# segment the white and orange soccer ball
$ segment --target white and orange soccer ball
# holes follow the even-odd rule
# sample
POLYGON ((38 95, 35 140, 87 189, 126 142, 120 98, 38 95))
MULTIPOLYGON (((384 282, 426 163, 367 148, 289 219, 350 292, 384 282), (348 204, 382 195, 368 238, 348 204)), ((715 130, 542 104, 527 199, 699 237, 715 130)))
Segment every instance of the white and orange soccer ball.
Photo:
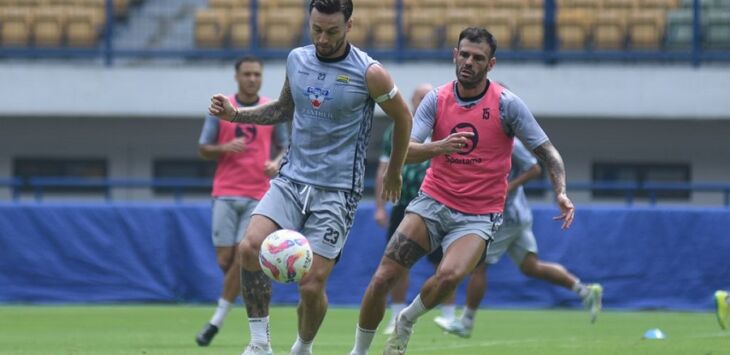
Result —
POLYGON ((312 251, 307 239, 301 234, 295 231, 283 229, 275 232, 266 237, 261 246, 259 257, 259 263, 264 273, 273 280, 283 283, 299 282, 310 269, 312 265, 313 257, 312 251))

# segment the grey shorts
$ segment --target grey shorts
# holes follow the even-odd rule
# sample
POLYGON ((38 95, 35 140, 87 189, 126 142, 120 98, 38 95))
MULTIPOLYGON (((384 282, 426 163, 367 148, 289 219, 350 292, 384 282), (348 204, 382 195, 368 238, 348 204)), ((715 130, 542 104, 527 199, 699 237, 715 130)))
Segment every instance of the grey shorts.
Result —
POLYGON ((519 266, 527 255, 529 253, 537 254, 537 245, 535 237, 532 231, 532 222, 523 224, 505 224, 497 231, 494 239, 487 252, 485 262, 488 264, 496 264, 504 253, 507 252, 513 262, 519 266))
POLYGON ((353 222, 360 195, 345 191, 325 189, 292 181, 284 177, 279 176, 271 181, 270 188, 252 214, 264 215, 285 229, 297 230, 307 238, 314 253, 329 259, 337 259, 345 243, 353 222))
POLYGON ((502 217, 501 213, 495 213, 479 215, 467 214, 459 212, 449 208, 422 192, 407 206, 406 213, 413 213, 418 215, 424 219, 429 234, 431 249, 432 252, 440 245, 445 253, 451 244, 455 241, 467 235, 472 234, 477 235, 487 241, 491 240, 502 221, 502 217))
POLYGON ((250 220, 251 214, 259 201, 248 198, 214 198, 212 204, 212 237, 213 245, 217 247, 231 247, 236 245, 243 237, 246 229, 250 220))

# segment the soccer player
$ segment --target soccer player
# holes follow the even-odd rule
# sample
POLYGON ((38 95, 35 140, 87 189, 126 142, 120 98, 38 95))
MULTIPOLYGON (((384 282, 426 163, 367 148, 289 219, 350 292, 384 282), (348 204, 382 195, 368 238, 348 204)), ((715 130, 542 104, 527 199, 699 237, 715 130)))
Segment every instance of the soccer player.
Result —
MULTIPOLYGON (((388 241, 403 218, 406 207, 411 200, 417 196, 422 181, 429 164, 429 160, 420 163, 404 165, 402 174, 403 184, 399 201, 393 205, 389 218, 385 208, 385 201, 380 192, 382 188, 381 180, 376 180, 376 206, 374 218, 378 224, 387 229, 386 237, 388 241)), ((395 317, 406 306, 405 302, 408 288, 408 274, 406 274, 394 285, 391 295, 391 304, 392 318, 382 333, 387 335, 393 332, 395 325, 395 317)), ((379 178, 386 170, 391 152, 391 144, 393 128, 392 124, 384 131, 380 163, 376 174, 379 178)), ((425 95, 434 88, 431 84, 421 84, 414 91, 411 97, 411 108, 414 113, 425 95)), ((454 313, 454 305, 450 306, 452 318, 454 313)), ((447 315, 448 310, 441 310, 447 315)))
POLYGON ((559 264, 540 261, 537 254, 537 244, 532 229, 533 218, 522 185, 531 179, 540 175, 541 169, 535 158, 519 140, 515 140, 512 153, 512 161, 508 187, 508 194, 504 209, 504 223, 497 232, 487 252, 485 261, 479 264, 471 276, 467 288, 466 304, 461 318, 450 321, 435 319, 436 324, 448 332, 464 337, 469 337, 473 328, 475 316, 487 286, 486 271, 487 265, 495 265, 506 251, 514 263, 520 267, 521 272, 527 276, 544 280, 575 291, 590 310, 591 322, 594 322, 601 308, 602 288, 599 284, 584 285, 572 274, 559 264))
POLYGON ((362 301, 353 354, 367 354, 374 332, 383 317, 387 296, 395 281, 408 271, 418 259, 440 246, 444 251, 444 257, 435 274, 424 283, 419 294, 397 317, 395 330, 386 343, 384 354, 401 354, 405 352, 414 325, 418 318, 450 296, 461 280, 475 268, 484 256, 488 244, 501 224, 514 135, 518 136, 544 162, 552 182, 560 215, 554 218, 562 221, 562 228, 570 228, 575 208, 566 193, 565 169, 561 156, 522 101, 508 90, 487 79, 487 72, 494 67, 496 46, 493 36, 485 28, 468 27, 461 32, 454 53, 457 79, 431 91, 418 108, 407 159, 409 163, 432 159, 421 189, 421 193, 407 207, 405 216, 389 243, 379 266, 372 278, 362 301), (430 134, 432 142, 423 143, 430 134))
POLYGON ((714 293, 716 308, 716 313, 717 319, 719 324, 722 329, 727 329, 728 325, 728 316, 730 312, 730 296, 728 292, 723 290, 719 290, 714 293))
POLYGON ((345 242, 362 192, 366 156, 375 102, 394 120, 393 149, 384 177, 382 195, 392 203, 399 199, 401 187, 401 170, 408 147, 412 116, 405 101, 399 93, 391 77, 384 67, 347 41, 347 34, 352 27, 352 0, 312 0, 309 5, 309 29, 313 45, 293 49, 287 58, 286 77, 279 99, 255 108, 234 108, 222 94, 211 98, 210 114, 226 120, 264 124, 292 121, 292 142, 282 164, 279 176, 271 181, 271 187, 256 208, 238 250, 241 266, 241 286, 249 321, 251 340, 243 354, 271 354, 269 330, 269 304, 272 292, 271 281, 261 270, 258 261, 259 250, 264 237, 281 228, 298 230, 307 237, 315 255, 311 269, 299 283, 298 336, 291 350, 291 354, 311 354, 313 341, 324 318, 327 308, 326 283, 345 242))
MULTIPOLYGON (((224 274, 223 290, 218 302, 218 307, 210 320, 196 336, 196 343, 201 346, 208 346, 222 326, 225 318, 234 304, 240 289, 240 270, 235 260, 235 247, 241 239, 248 223, 253 209, 269 188, 269 179, 277 174, 279 165, 288 144, 288 134, 286 125, 267 126, 221 121, 210 114, 206 118, 199 141, 199 154, 203 159, 217 160, 217 164, 212 193, 213 198, 212 217, 212 240, 216 250, 217 262, 224 274), (272 138, 278 152, 275 158, 271 159, 272 138)), ((262 80, 263 63, 259 59, 252 57, 245 57, 235 62, 235 79, 238 85, 238 92, 227 98, 234 107, 250 107, 269 102, 268 98, 259 96, 262 80)))

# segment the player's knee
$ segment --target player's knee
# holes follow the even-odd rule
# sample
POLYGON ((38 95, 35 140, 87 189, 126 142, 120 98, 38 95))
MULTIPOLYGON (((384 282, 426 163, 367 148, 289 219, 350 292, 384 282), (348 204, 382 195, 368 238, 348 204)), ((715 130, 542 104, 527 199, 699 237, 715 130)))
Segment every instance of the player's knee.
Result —
POLYGON ((371 288, 377 293, 381 293, 385 294, 389 292, 393 287, 397 279, 397 275, 395 273, 388 270, 383 270, 379 269, 372 278, 371 283, 371 288))
POLYGON ((217 260, 217 262, 220 268, 225 272, 227 272, 230 268, 233 261, 230 256, 231 255, 218 255, 217 260))
POLYGON ((523 274, 527 276, 532 277, 536 276, 538 273, 539 266, 537 262, 532 261, 532 259, 527 259, 520 265, 520 269, 523 274))
POLYGON ((249 240, 245 239, 238 244, 237 250, 237 254, 241 265, 247 265, 253 262, 258 262, 259 253, 258 246, 254 245, 249 240))
POLYGON ((442 288, 451 290, 456 288, 460 282, 463 277, 463 275, 452 269, 441 269, 437 271, 436 276, 437 284, 442 288))
POLYGON ((303 279, 299 286, 300 296, 302 300, 311 300, 316 299, 321 296, 324 292, 325 283, 320 280, 316 278, 311 278, 307 279, 303 279))

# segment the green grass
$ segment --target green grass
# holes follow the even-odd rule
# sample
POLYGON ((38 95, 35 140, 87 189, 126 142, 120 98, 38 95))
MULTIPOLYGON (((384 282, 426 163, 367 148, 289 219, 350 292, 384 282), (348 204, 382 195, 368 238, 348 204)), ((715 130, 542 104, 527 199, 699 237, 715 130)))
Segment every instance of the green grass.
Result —
MULTIPOLYGON (((505 310, 483 310, 478 314, 475 331, 471 339, 462 339, 442 333, 431 321, 437 312, 432 312, 420 319, 409 346, 409 354, 496 354, 500 355, 593 354, 658 354, 705 355, 730 354, 730 332, 720 330, 712 313, 628 312, 604 312, 596 324, 590 325, 586 312, 557 310, 537 311, 505 310), (643 332, 650 328, 661 328, 669 338, 663 340, 642 340, 643 332)), ((226 324, 209 348, 197 348, 193 336, 212 314, 213 307, 185 306, 0 306, 0 354, 26 355, 51 354, 57 355, 76 354, 240 354, 248 339, 248 330, 244 323, 243 310, 239 307, 229 317, 226 324)), ((315 354, 347 355, 352 345, 358 310, 349 308, 332 308, 329 312, 315 344, 315 354)), ((296 311, 290 307, 272 308, 272 338, 275 354, 287 354, 295 337, 296 311)), ((385 337, 377 335, 370 354, 380 354, 385 337)))

